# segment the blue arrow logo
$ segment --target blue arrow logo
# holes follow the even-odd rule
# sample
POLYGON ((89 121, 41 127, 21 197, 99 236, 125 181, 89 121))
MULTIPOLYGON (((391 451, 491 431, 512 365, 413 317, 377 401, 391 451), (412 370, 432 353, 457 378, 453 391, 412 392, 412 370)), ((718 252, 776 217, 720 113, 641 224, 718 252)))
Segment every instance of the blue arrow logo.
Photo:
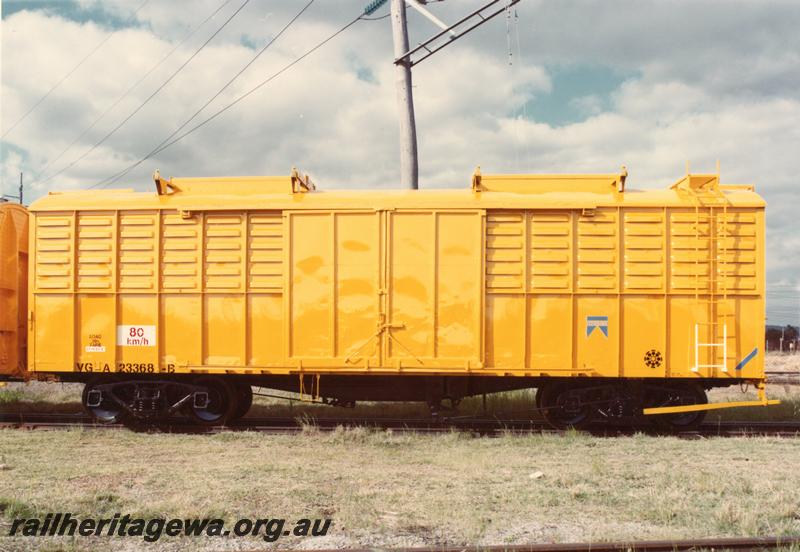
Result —
POLYGON ((589 337, 595 329, 599 328, 606 338, 608 337, 608 316, 587 316, 586 321, 586 336, 589 337))

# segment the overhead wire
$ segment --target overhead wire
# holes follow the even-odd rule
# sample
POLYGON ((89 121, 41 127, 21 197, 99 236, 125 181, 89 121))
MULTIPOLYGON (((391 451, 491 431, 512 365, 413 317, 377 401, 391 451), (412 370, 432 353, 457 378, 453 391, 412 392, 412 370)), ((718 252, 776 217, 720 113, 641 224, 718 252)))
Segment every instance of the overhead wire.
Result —
POLYGON ((123 177, 146 160, 170 147, 196 131, 236 105, 266 85, 341 34, 363 18, 358 16, 302 54, 258 84, 199 123, 171 140, 151 153, 145 156, 121 171, 97 183, 89 188, 99 187, 103 188, 123 177))
MULTIPOLYGON (((32 113, 67 79, 73 74, 91 57, 118 32, 122 28, 108 34, 65 75, 59 80, 42 96, 18 119, 2 134, 1 138, 6 138, 6 136, 32 113)), ((138 13, 142 9, 148 4, 150 0, 145 0, 132 14, 126 21, 126 23, 133 21, 138 13)))
MULTIPOLYGON (((511 10, 511 5, 506 5, 506 33, 508 57, 509 72, 511 76, 511 80, 513 83, 514 70, 513 65, 513 53, 511 35, 511 21, 512 17, 511 10)), ((520 172, 519 155, 520 141, 518 116, 516 110, 514 110, 513 131, 514 129, 514 143, 515 165, 517 171, 520 172)))
POLYGON ((46 183, 70 168, 79 162, 87 156, 114 134, 142 109, 146 105, 170 82, 212 41, 249 2, 251 0, 245 0, 215 31, 204 43, 193 52, 189 58, 185 61, 163 82, 123 120, 79 157, 55 173, 43 180, 42 183, 46 183))
POLYGON ((189 30, 187 34, 165 55, 121 95, 107 108, 67 146, 55 157, 48 161, 43 168, 38 171, 32 178, 33 183, 38 182, 41 176, 66 153, 91 130, 110 112, 121 102, 148 77, 168 59, 203 26, 228 4, 232 1, 230 0, 225 0, 222 4, 212 12, 201 22, 189 30))
MULTIPOLYGON (((517 59, 518 67, 522 68, 523 64, 521 54, 521 50, 519 26, 519 16, 516 6, 514 9, 514 25, 517 50, 517 59)), ((527 166, 525 170, 532 170, 531 149, 525 140, 523 140, 521 146, 524 149, 527 166)), ((527 106, 527 102, 523 97, 522 110, 522 117, 523 123, 528 122, 527 106)))
MULTIPOLYGON (((316 0, 309 0, 306 5, 279 30, 251 59, 212 96, 197 110, 177 128, 150 151, 142 160, 143 161, 153 155, 162 146, 177 134, 193 120, 209 105, 216 99, 240 76, 290 28, 316 0)), ((91 188, 99 184, 95 184, 91 188)))

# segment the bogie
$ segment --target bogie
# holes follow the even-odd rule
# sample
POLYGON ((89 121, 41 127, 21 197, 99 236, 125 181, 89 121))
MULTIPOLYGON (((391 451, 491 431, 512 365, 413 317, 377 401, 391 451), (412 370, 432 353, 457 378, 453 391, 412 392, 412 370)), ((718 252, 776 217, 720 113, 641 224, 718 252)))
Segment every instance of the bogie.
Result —
POLYGON ((606 383, 588 383, 557 380, 548 382, 538 388, 536 398, 536 407, 550 424, 558 428, 585 427, 594 422, 623 422, 638 424, 646 418, 658 428, 676 431, 688 431, 696 429, 702 422, 706 411, 699 411, 643 416, 644 408, 702 405, 708 402, 704 389, 695 383, 673 381, 644 383, 640 380, 623 380, 606 383))
POLYGON ((241 402, 247 398, 244 388, 236 392, 233 386, 222 378, 203 376, 189 383, 181 381, 150 379, 137 379, 127 380, 95 378, 86 383, 82 396, 83 405, 88 414, 101 423, 135 422, 140 423, 155 423, 164 421, 179 413, 186 413, 192 416, 196 422, 205 425, 221 425, 228 421, 242 407, 241 402))

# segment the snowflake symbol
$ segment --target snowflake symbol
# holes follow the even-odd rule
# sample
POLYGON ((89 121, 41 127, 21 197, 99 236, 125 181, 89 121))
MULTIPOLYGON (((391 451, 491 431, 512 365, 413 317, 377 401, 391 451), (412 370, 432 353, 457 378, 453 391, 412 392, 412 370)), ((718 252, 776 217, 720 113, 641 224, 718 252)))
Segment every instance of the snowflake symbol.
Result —
POLYGON ((645 364, 650 368, 654 369, 660 367, 663 361, 663 357, 659 351, 654 349, 651 349, 645 354, 644 359, 645 364))

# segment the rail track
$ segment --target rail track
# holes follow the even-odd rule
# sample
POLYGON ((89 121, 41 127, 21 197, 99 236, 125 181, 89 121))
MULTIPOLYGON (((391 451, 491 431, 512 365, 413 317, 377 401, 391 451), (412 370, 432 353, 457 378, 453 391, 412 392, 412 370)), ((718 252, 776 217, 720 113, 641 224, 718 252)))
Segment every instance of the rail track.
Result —
POLYGON ((766 371, 765 373, 768 384, 777 384, 800 385, 800 372, 774 371, 766 371))
MULTIPOLYGON (((800 544, 800 536, 769 536, 767 537, 721 538, 656 541, 637 541, 543 544, 487 546, 445 546, 408 548, 402 549, 407 552, 596 552, 660 552, 710 550, 762 550, 791 547, 800 544)), ((361 550, 348 550, 348 552, 367 552, 368 548, 361 550)), ((334 552, 330 550, 321 552, 334 552)))
MULTIPOLYGON (((166 422, 149 425, 99 424, 84 414, 0 413, 0 428, 27 429, 56 429, 89 428, 108 430, 128 429, 138 431, 173 433, 217 433, 223 431, 249 431, 274 434, 292 434, 310 430, 323 431, 333 431, 339 428, 362 428, 398 432, 429 433, 433 434, 459 431, 491 436, 508 434, 565 433, 555 429, 543 421, 511 419, 460 417, 434 419, 352 418, 321 418, 259 417, 245 418, 231 423, 226 426, 199 426, 188 419, 177 418, 166 422)), ((725 421, 702 424, 698 430, 679 433, 684 438, 758 436, 800 437, 800 422, 725 421)), ((592 435, 613 437, 643 433, 657 435, 666 433, 645 425, 597 424, 582 430, 592 435)))

